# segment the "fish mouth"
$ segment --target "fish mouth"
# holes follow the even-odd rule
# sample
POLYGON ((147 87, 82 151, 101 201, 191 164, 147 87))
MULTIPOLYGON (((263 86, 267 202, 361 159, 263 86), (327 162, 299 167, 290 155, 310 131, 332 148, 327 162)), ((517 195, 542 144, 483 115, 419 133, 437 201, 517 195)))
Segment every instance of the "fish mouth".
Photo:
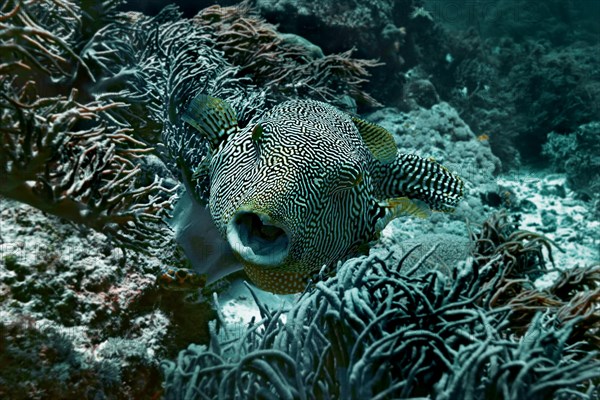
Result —
POLYGON ((234 215, 227 227, 227 239, 233 251, 239 255, 244 261, 256 265, 269 267, 270 266, 276 266, 282 263, 289 253, 289 236, 284 228, 275 222, 267 214, 244 211, 240 211, 234 215))

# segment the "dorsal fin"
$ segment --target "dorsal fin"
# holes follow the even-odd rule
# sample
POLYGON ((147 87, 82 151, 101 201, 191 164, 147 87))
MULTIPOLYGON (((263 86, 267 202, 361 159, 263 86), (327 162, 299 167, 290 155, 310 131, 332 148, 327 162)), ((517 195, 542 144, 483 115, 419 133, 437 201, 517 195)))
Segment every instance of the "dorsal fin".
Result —
POLYGON ((229 136, 238 131, 237 117, 235 112, 228 103, 221 99, 209 96, 204 94, 200 94, 193 99, 184 113, 182 117, 183 121, 187 122, 203 134, 209 142, 212 149, 217 149, 221 143, 229 136))
POLYGON ((384 128, 375 124, 368 122, 356 117, 352 117, 353 122, 357 128, 367 146, 375 158, 384 164, 388 164, 392 162, 396 159, 397 149, 395 142, 391 134, 384 128))

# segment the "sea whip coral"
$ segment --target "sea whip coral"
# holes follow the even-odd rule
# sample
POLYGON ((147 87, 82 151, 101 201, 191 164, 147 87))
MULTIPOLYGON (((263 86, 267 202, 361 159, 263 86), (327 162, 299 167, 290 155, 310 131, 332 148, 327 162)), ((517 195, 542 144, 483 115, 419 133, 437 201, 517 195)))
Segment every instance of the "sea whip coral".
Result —
MULTIPOLYGON (((252 322, 241 334, 234 334, 221 320, 212 325, 212 340, 208 346, 192 345, 180 353, 176 362, 164 362, 165 380, 165 398, 246 398, 251 397, 300 399, 337 398, 367 398, 376 399, 418 397, 481 399, 486 398, 548 398, 567 394, 579 398, 594 398, 600 381, 599 347, 581 342, 581 328, 595 326, 590 334, 597 334, 597 317, 589 313, 572 314, 567 322, 563 321, 563 313, 551 308, 544 312, 527 313, 528 321, 514 319, 523 309, 519 302, 490 306, 490 299, 505 299, 497 295, 507 283, 519 276, 523 279, 519 290, 533 283, 527 273, 543 271, 546 261, 541 249, 549 243, 542 236, 516 230, 505 214, 491 217, 480 232, 472 234, 476 245, 473 255, 462 265, 451 266, 449 275, 434 269, 421 275, 416 272, 432 252, 425 253, 419 262, 409 268, 403 268, 404 261, 417 247, 401 255, 399 264, 393 266, 394 250, 373 249, 370 255, 348 261, 339 267, 337 275, 308 289, 287 314, 285 323, 280 318, 284 310, 270 311, 254 296, 264 319, 252 322)), ((592 270, 569 274, 572 289, 583 294, 586 288, 576 284, 593 278, 592 270)), ((567 287, 563 278, 555 290, 567 287)))

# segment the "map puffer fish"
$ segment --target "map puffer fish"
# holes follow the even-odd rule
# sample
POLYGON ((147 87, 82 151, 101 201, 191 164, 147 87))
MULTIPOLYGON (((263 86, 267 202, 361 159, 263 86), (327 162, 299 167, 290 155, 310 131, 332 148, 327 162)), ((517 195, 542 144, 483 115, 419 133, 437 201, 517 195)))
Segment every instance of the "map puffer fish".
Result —
POLYGON ((309 280, 325 266, 334 266, 337 262, 355 254, 378 235, 388 222, 402 214, 425 216, 431 211, 452 211, 463 196, 462 180, 435 161, 408 154, 400 154, 390 133, 383 128, 347 114, 326 103, 310 100, 287 101, 268 111, 255 122, 242 129, 238 127, 235 111, 224 101, 204 94, 192 100, 182 119, 197 129, 210 143, 209 155, 198 169, 207 171, 209 186, 208 207, 217 231, 224 238, 252 281, 260 288, 277 293, 295 293, 303 290, 309 280))

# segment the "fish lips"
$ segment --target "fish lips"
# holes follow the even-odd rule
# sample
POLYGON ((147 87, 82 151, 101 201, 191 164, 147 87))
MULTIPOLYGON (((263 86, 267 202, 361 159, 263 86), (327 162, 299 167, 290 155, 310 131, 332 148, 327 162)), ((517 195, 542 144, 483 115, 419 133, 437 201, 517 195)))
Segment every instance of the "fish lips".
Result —
POLYGON ((231 219, 227 226, 226 234, 228 242, 233 251, 243 262, 262 267, 277 267, 284 263, 289 254, 291 239, 290 234, 286 227, 274 220, 268 215, 261 212, 243 209, 236 212, 231 219))

